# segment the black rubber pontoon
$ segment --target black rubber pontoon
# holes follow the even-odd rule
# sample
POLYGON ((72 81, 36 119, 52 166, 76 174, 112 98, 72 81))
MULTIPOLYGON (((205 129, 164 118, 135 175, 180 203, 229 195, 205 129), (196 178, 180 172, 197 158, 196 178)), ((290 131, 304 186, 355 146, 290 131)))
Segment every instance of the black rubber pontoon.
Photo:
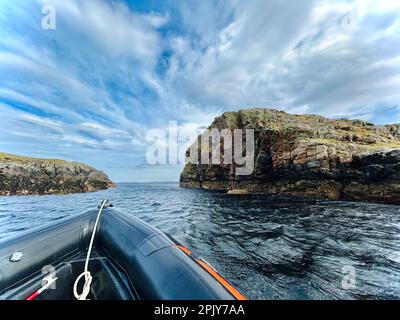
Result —
MULTIPOLYGON (((132 216, 112 208, 105 208, 100 220, 89 265, 90 271, 93 277, 89 299, 133 299, 137 300, 152 299, 204 299, 208 300, 221 299, 240 299, 245 298, 204 262, 192 256, 188 250, 175 242, 165 234, 132 216)), ((73 285, 76 279, 83 270, 89 242, 98 211, 93 211, 60 220, 48 226, 24 233, 16 237, 9 238, 0 242, 0 299, 14 299, 23 300, 41 287, 43 278, 51 271, 57 278, 54 287, 43 292, 35 299, 75 299, 73 293, 73 285)))

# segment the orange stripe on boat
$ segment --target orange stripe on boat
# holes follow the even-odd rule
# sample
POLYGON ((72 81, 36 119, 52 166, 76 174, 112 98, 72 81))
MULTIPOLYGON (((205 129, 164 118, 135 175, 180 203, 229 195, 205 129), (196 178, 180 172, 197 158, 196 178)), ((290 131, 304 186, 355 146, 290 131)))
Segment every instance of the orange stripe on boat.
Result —
POLYGON ((188 249, 187 248, 182 246, 176 245, 177 249, 178 248, 187 254, 187 255, 191 256, 192 254, 192 252, 188 249))
MULTIPOLYGON (((194 258, 197 263, 199 264, 223 286, 229 292, 238 300, 247 300, 247 298, 243 295, 235 288, 225 279, 206 263, 199 259, 195 258, 194 258)), ((188 249, 182 246, 176 245, 177 249, 178 248, 185 253, 190 256, 193 256, 191 251, 188 249)))

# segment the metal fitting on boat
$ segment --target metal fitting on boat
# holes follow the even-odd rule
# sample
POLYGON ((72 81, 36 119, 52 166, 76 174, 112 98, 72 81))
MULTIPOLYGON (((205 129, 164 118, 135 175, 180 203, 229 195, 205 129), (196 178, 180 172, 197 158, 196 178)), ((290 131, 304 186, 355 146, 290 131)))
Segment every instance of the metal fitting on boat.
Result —
POLYGON ((15 252, 10 256, 10 261, 13 262, 17 262, 21 260, 23 256, 23 253, 19 251, 15 252))

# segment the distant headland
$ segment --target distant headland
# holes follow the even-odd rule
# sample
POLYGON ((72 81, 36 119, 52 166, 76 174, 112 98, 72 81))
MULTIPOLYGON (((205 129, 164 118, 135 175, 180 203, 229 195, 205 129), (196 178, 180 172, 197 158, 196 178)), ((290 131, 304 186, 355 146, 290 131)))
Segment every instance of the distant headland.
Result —
POLYGON ((47 159, 24 157, 6 153, 0 153, 0 195, 38 195, 61 194, 88 192, 92 192, 106 189, 116 186, 107 176, 104 172, 95 169, 85 164, 55 159, 47 159))

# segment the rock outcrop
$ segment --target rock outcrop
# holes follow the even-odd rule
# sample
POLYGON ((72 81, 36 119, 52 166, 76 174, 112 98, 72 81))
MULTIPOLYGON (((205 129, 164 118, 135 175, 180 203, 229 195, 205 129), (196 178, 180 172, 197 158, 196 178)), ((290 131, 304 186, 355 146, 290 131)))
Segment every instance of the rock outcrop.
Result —
POLYGON ((235 112, 228 112, 216 118, 209 128, 224 129, 254 129, 255 141, 255 164, 253 173, 246 176, 234 175, 236 164, 187 164, 181 174, 180 183, 181 187, 223 190, 244 190, 248 192, 257 192, 280 195, 292 195, 340 200, 349 200, 379 202, 400 204, 400 124, 378 126, 364 121, 342 119, 334 120, 315 115, 293 115, 271 109, 252 109, 235 112))
POLYGON ((42 159, 22 157, 4 153, 0 153, 0 195, 34 195, 61 194, 85 192, 92 192, 107 189, 115 186, 109 179, 106 174, 87 165, 74 162, 69 162, 62 160, 42 159))

